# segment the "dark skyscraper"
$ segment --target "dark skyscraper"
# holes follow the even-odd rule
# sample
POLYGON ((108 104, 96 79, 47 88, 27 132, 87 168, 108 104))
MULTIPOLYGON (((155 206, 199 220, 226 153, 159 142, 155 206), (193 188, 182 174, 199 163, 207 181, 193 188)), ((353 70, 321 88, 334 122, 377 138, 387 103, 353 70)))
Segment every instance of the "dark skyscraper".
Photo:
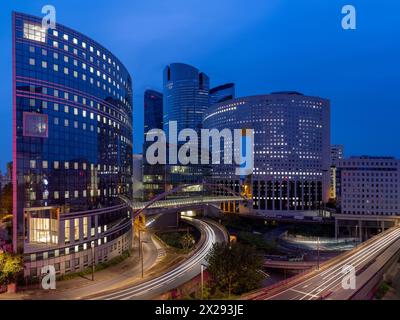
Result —
MULTIPOLYGON (((164 101, 164 129, 168 137, 169 131, 169 122, 174 120, 177 124, 177 130, 178 134, 182 129, 193 129, 199 132, 202 125, 202 120, 205 112, 209 106, 209 79, 206 74, 189 65, 180 63, 174 63, 167 66, 164 70, 163 79, 164 101)), ((172 165, 170 160, 167 168, 168 178, 170 182, 169 185, 175 186, 184 183, 196 183, 201 181, 203 176, 201 165, 188 165, 184 166, 179 164, 172 165)), ((170 143, 169 148, 172 148, 170 143)))
POLYGON ((163 97, 162 93, 152 90, 146 90, 144 94, 144 126, 145 142, 146 140, 146 136, 148 131, 154 129, 163 129, 163 97))
POLYGON ((163 83, 164 93, 164 128, 168 133, 168 121, 177 121, 177 128, 178 132, 185 128, 189 128, 197 130, 201 127, 202 120, 204 113, 209 106, 209 80, 208 76, 197 69, 189 65, 180 63, 172 63, 164 69, 163 83))
POLYGON ((211 89, 210 90, 210 102, 211 106, 213 104, 222 102, 236 98, 235 97, 235 84, 233 83, 228 83, 216 87, 211 89))
POLYGON ((59 24, 53 29, 42 29, 41 18, 15 12, 13 19, 13 140, 14 230, 13 241, 14 251, 24 254, 25 276, 35 277, 41 273, 40 268, 51 263, 59 274, 79 272, 92 263, 100 263, 119 255, 130 248, 132 233, 131 211, 119 196, 132 197, 132 86, 131 76, 121 62, 100 44, 78 32, 59 24))
POLYGON ((143 185, 144 193, 143 193, 145 200, 149 200, 156 195, 162 193, 165 189, 165 165, 151 165, 146 162, 146 155, 147 147, 153 142, 146 142, 146 138, 148 135, 148 131, 155 129, 163 129, 163 94, 153 90, 146 90, 144 94, 144 135, 145 133, 143 151, 143 185))

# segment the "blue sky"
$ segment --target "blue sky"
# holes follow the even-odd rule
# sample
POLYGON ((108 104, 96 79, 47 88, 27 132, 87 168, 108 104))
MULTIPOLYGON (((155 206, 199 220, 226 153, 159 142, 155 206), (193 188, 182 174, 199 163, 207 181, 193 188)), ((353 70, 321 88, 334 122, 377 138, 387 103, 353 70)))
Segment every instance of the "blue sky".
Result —
POLYGON ((11 157, 11 13, 15 10, 40 16, 42 5, 51 4, 56 7, 58 21, 89 36, 103 45, 120 58, 131 73, 134 83, 134 152, 140 152, 143 138, 143 91, 149 88, 162 90, 162 68, 170 62, 182 62, 194 65, 209 75, 213 86, 230 81, 236 82, 238 95, 242 96, 285 90, 295 90, 308 94, 329 98, 331 102, 332 143, 344 144, 348 155, 391 155, 400 157, 399 121, 400 117, 400 106, 398 95, 400 84, 400 25, 398 17, 400 2, 392 0, 229 0, 107 0, 55 0, 36 1, 2 0, 0 10, 1 45, 0 74, 0 124, 2 135, 0 139, 0 168, 4 170, 5 164, 11 157), (357 31, 346 31, 341 28, 341 8, 346 4, 353 4, 357 11, 357 31))

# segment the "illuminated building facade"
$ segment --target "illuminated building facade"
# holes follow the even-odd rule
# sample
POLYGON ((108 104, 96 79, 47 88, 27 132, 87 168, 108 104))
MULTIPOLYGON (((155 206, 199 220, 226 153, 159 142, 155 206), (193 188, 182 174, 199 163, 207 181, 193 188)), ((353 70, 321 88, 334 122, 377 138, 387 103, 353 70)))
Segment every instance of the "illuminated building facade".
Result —
MULTIPOLYGON (((194 129, 199 135, 202 125, 202 121, 204 114, 209 106, 209 78, 205 73, 201 72, 195 67, 181 63, 173 63, 164 68, 163 79, 163 105, 164 109, 163 118, 163 122, 164 130, 168 137, 170 132, 169 127, 169 122, 176 122, 177 126, 177 132, 181 132, 184 129, 194 129)), ((178 162, 172 165, 169 158, 167 168, 167 188, 187 183, 189 184, 202 182, 206 169, 200 165, 183 165, 178 162)), ((181 142, 176 147, 178 148, 185 143, 181 142)))
POLYGON ((126 68, 113 54, 96 42, 78 32, 58 24, 55 29, 42 29, 41 18, 14 12, 12 19, 13 35, 13 146, 14 224, 13 245, 14 251, 24 255, 25 276, 34 277, 40 275, 41 266, 53 264, 58 274, 78 272, 95 263, 105 262, 131 248, 132 228, 132 214, 120 196, 132 198, 132 80, 126 68))
POLYGON ((342 236, 359 237, 361 241, 365 240, 378 233, 395 225, 400 223, 400 160, 390 157, 380 157, 362 156, 360 157, 352 157, 339 161, 337 169, 337 194, 338 212, 335 216, 336 226, 336 235, 342 236))
MULTIPOLYGON (((295 216, 308 211, 319 211, 328 200, 329 194, 330 141, 330 102, 323 98, 306 96, 295 92, 283 92, 267 95, 263 95, 239 98, 212 105, 207 111, 203 123, 204 128, 221 130, 225 128, 232 129, 254 129, 254 168, 251 177, 243 182, 235 174, 235 165, 213 165, 211 171, 212 180, 216 183, 224 185, 236 191, 249 195, 253 201, 252 211, 257 214, 271 216, 289 215, 295 216)), ((237 204, 224 204, 223 210, 237 212, 239 208, 237 204)))

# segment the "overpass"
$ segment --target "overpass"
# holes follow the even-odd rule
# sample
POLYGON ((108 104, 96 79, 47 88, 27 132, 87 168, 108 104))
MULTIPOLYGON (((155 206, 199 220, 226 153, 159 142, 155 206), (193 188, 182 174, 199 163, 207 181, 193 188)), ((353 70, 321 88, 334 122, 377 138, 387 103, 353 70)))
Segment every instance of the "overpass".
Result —
POLYGON ((380 283, 387 269, 394 263, 398 261, 400 254, 400 227, 396 226, 374 237, 360 245, 356 248, 321 264, 320 270, 314 269, 257 291, 244 296, 243 299, 250 300, 311 300, 315 299, 346 300, 358 300, 371 298, 372 293, 380 283), (351 288, 344 286, 351 275, 348 273, 349 267, 353 267, 355 272, 355 287, 351 288))
POLYGON ((232 196, 230 197, 222 196, 199 196, 195 197, 191 197, 174 199, 160 200, 156 202, 152 203, 148 202, 141 202, 129 201, 129 204, 132 209, 138 213, 136 215, 144 211, 144 210, 162 208, 168 208, 187 207, 193 205, 202 205, 207 204, 218 203, 226 201, 242 201, 244 198, 232 196))
POLYGON ((250 201, 246 197, 222 185, 207 183, 203 183, 199 184, 184 184, 159 194, 149 201, 143 202, 134 201, 124 196, 118 196, 134 211, 133 218, 140 216, 147 210, 152 209, 157 209, 175 208, 201 205, 233 201, 250 201), (205 187, 212 190, 216 190, 225 194, 221 196, 215 195, 185 196, 173 199, 165 199, 169 196, 181 192, 191 192, 200 193, 198 190, 204 191, 205 187))

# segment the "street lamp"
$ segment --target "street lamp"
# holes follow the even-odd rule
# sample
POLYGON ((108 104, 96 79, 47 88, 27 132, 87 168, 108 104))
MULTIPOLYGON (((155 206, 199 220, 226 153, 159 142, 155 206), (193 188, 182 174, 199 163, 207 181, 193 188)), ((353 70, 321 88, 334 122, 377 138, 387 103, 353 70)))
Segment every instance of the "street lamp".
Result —
POLYGON ((202 262, 201 267, 201 300, 205 299, 204 298, 204 268, 206 267, 202 262))
POLYGON ((95 244, 93 240, 91 243, 91 252, 92 268, 92 279, 90 280, 94 281, 95 264, 95 254, 94 250, 95 248, 95 244))
POLYGON ((144 240, 143 239, 140 243, 140 249, 141 255, 140 253, 141 259, 141 266, 142 276, 142 280, 144 277, 144 265, 143 250, 143 243, 148 243, 148 241, 144 240))
POLYGON ((317 243, 317 269, 319 272, 320 266, 320 239, 318 236, 317 243))

